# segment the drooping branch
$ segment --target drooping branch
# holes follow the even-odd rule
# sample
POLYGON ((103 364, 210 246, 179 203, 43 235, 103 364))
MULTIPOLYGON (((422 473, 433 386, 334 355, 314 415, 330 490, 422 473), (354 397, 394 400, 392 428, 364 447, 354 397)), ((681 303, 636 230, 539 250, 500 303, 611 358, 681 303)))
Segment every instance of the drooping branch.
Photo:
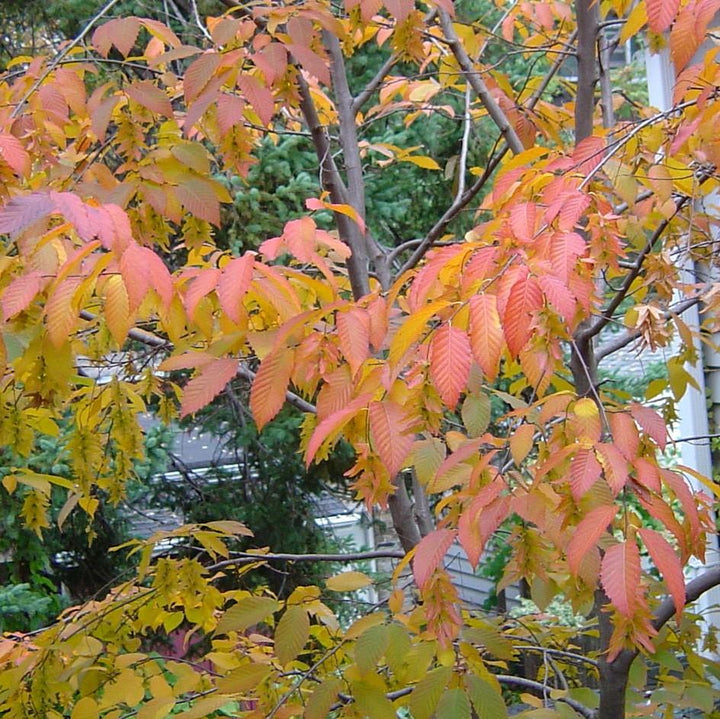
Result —
POLYGON ((474 66, 473 62, 459 38, 453 26, 451 18, 445 10, 439 10, 438 14, 447 45, 453 53, 467 81, 475 92, 491 118, 501 132, 511 151, 515 154, 523 152, 525 148, 507 117, 492 95, 489 89, 474 66))

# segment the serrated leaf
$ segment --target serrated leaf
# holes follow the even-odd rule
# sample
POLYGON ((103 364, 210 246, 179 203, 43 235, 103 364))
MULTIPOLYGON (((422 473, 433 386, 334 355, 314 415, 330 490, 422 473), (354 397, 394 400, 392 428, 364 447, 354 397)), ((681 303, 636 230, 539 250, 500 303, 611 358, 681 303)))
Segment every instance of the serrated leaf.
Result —
POLYGON ((112 19, 99 26, 93 34, 92 43, 103 57, 107 57, 113 44, 125 58, 129 55, 136 41, 140 28, 140 21, 134 17, 112 19))
POLYGON ((472 357, 470 342, 466 333, 446 323, 436 331, 430 343, 430 376, 442 400, 450 410, 454 410, 459 400, 461 392, 465 389, 469 375, 472 357))
POLYGON ((173 714, 173 719, 204 719, 212 714, 217 710, 231 702, 231 698, 224 696, 206 696, 193 701, 191 708, 177 714, 173 714))
POLYGON ((596 545, 600 537, 606 532, 617 512, 617 508, 613 505, 605 505, 597 507, 588 513, 578 524, 575 528, 567 547, 566 553, 570 570, 573 575, 577 575, 582 561, 591 548, 596 545))
POLYGON ((216 52, 206 52, 192 62, 184 73, 183 84, 185 99, 188 104, 192 103, 202 92, 206 88, 219 66, 221 61, 221 56, 216 52))
POLYGON ((3 320, 6 321, 15 315, 27 309, 40 290, 44 283, 40 271, 32 271, 30 273, 17 277, 10 282, 2 292, 2 298, 3 320))
POLYGON ((469 337, 473 355, 479 365, 490 382, 494 381, 497 376, 504 343, 504 337, 497 307, 497 298, 493 295, 483 294, 473 296, 469 303, 469 312, 470 320, 469 337))
POLYGON ((511 288, 504 314, 503 329, 509 350, 516 357, 525 346, 531 337, 535 313, 542 308, 543 296, 535 278, 526 274, 519 278, 511 288))
POLYGON ((215 189, 210 181, 199 177, 190 177, 174 188, 176 195, 186 210, 199 219, 204 220, 216 226, 220 226, 220 204, 215 189))
POLYGON ((237 84, 245 97, 264 125, 268 125, 271 121, 274 113, 274 99, 272 94, 269 89, 262 84, 256 77, 246 74, 242 74, 237 79, 237 84))
POLYGON ((455 688, 446 691, 442 696, 437 706, 436 715, 445 719, 470 719, 471 715, 471 709, 470 700, 467 694, 461 689, 455 688))
POLYGON ((48 336, 54 347, 59 347, 68 340, 76 328, 78 320, 78 309, 75 305, 74 297, 81 284, 81 278, 70 276, 58 284, 51 293, 45 307, 45 314, 48 336))
POLYGON ((448 529, 438 529, 431 532, 422 539, 416 547, 413 562, 413 572, 418 587, 422 590, 432 575, 442 562, 457 533, 456 531, 448 529))
POLYGON ((307 610, 301 606, 295 605, 287 608, 277 625, 274 636, 275 642, 275 652, 279 662, 284 665, 294 660, 303 649, 308 640, 310 631, 310 624, 307 610))
POLYGON ((215 680, 215 684, 218 690, 227 693, 242 693, 253 689, 261 683, 272 674, 274 668, 270 665, 264 664, 246 664, 215 680))
POLYGON ((14 237, 35 222, 46 218, 54 210, 54 204, 48 193, 31 193, 33 194, 11 198, 0 210, 0 233, 9 234, 14 237))
POLYGON ((606 550, 602 560, 600 576, 603 588, 614 606, 620 614, 631 620, 638 609, 641 589, 641 575, 640 554, 635 540, 631 537, 625 541, 614 545, 606 550))
POLYGON ((356 571, 344 571, 326 580, 326 588, 332 591, 343 592, 349 592, 357 590, 372 584, 372 580, 363 573, 356 571))
POLYGON ((508 715, 507 708, 500 693, 493 688, 489 683, 478 677, 473 674, 465 674, 465 683, 471 700, 478 719, 507 719, 508 715))
POLYGON ((639 425, 648 436, 655 441, 661 451, 664 451, 667 443, 667 425, 661 416, 655 411, 649 408, 633 402, 630 408, 630 413, 639 425))
POLYGON ((413 449, 410 461, 414 468, 417 477, 421 484, 426 485, 431 482, 446 456, 446 447, 443 441, 438 438, 429 438, 431 439, 421 440, 415 443, 413 449))
POLYGON ((362 364, 370 355, 369 339, 370 335, 370 319, 366 310, 356 307, 350 309, 346 312, 338 312, 336 320, 340 348, 347 360, 354 376, 362 364))
POLYGON ((660 493, 661 489, 660 475, 658 465, 643 457, 639 457, 634 460, 633 465, 636 475, 636 480, 650 491, 660 493))
POLYGON ((257 426, 259 430, 275 417, 285 403, 286 395, 294 362, 294 354, 292 349, 281 347, 273 350, 262 360, 252 385, 250 395, 250 407, 257 426))
POLYGON ((469 437, 476 438, 482 435, 487 429, 489 425, 491 417, 491 401, 488 394, 483 392, 479 394, 468 394, 464 399, 461 410, 461 416, 469 437))
POLYGON ((0 133, 0 157, 11 169, 15 174, 21 177, 25 177, 30 173, 31 163, 30 157, 20 141, 13 135, 6 133, 0 133))
POLYGON ((207 268, 198 274, 190 280, 184 295, 184 302, 188 316, 191 320, 195 320, 195 315, 198 305, 202 299, 215 289, 220 277, 220 270, 213 268, 207 268))
POLYGON ((509 443, 511 455, 516 465, 519 466, 529 454, 533 446, 536 429, 534 425, 528 424, 522 424, 515 430, 510 438, 509 443))
POLYGON ((653 561, 663 578, 674 603, 679 620, 686 602, 686 591, 681 559, 677 553, 662 535, 654 530, 647 528, 640 528, 638 532, 648 550, 653 561))
POLYGON ((431 719, 440 699, 452 675, 452 667, 441 666, 429 671, 418 683, 411 693, 409 699, 409 707, 414 719, 431 719))
POLYGON ((193 413, 208 405, 224 389, 227 384, 237 373, 238 361, 232 358, 222 358, 205 364, 184 387, 181 409, 181 418, 193 413))
POLYGON ((279 607, 279 603, 274 598, 259 596, 251 596, 242 599, 224 612, 215 630, 215 635, 226 634, 232 631, 241 632, 261 622, 276 611, 279 607))
POLYGON ((369 684, 354 682, 352 693, 361 716, 365 719, 396 719, 397 714, 392 703, 386 696, 384 691, 378 687, 369 684))
POLYGON ((354 651, 356 664, 362 673, 376 673, 379 661, 383 655, 388 645, 389 637, 386 624, 381 624, 376 626, 371 627, 361 634, 356 641, 354 651))
POLYGON ((597 461, 593 449, 580 449, 572 458, 570 466, 570 483, 572 495, 577 503, 602 475, 602 465, 597 461))
POLYGON ((255 253, 247 252, 241 257, 232 259, 222 270, 222 274, 218 280, 216 290, 221 307, 232 321, 239 324, 242 316, 240 310, 241 303, 249 288, 253 277, 253 271, 255 260, 255 253))
POLYGON ((309 698, 303 715, 304 719, 326 719, 330 714, 330 708, 335 704, 337 697, 343 686, 343 682, 338 678, 334 677, 330 677, 323 680, 314 690, 309 698))
POLYGON ((628 478, 628 464, 625 458, 618 448, 614 444, 608 443, 600 443, 596 445, 596 455, 603 467, 605 479, 615 495, 619 494, 626 485, 628 478))
POLYGON ((153 113, 167 117, 173 117, 173 109, 169 98, 165 92, 155 85, 149 80, 137 80, 124 87, 127 95, 139 104, 148 109, 153 113))
POLYGON ((395 476, 403 467, 414 442, 413 436, 407 432, 408 421, 405 410, 390 400, 384 400, 380 402, 372 402, 369 406, 369 424, 372 435, 373 448, 382 461, 391 477, 395 476))
POLYGON ((516 656, 516 651, 511 640, 507 637, 495 626, 489 622, 478 622, 477 624, 464 628, 462 635, 465 639, 484 648, 494 656, 504 661, 512 661, 516 656))
POLYGON ((427 324, 430 319, 450 304, 445 300, 438 300, 430 303, 405 318, 392 339, 389 350, 389 362, 391 366, 395 366, 415 342, 419 340, 423 332, 427 330, 427 324))
POLYGON ((609 422, 614 443, 629 462, 633 462, 637 458, 640 446, 640 439, 636 425, 631 416, 625 412, 613 412, 609 414, 609 422))

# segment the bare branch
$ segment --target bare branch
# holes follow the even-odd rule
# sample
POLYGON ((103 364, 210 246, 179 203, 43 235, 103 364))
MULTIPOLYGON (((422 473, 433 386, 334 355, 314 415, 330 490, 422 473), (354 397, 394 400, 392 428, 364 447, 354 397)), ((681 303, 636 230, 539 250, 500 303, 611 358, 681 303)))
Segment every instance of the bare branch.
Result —
POLYGON ((539 692, 545 701, 559 701, 565 703, 587 719, 594 719, 594 711, 579 702, 568 697, 559 697, 553 700, 550 695, 550 687, 540 682, 517 676, 505 675, 500 674, 493 677, 501 684, 528 689, 539 692))
MULTIPOLYGON (((720 585, 720 564, 709 568, 686 585, 686 597, 685 604, 687 605, 695 601, 706 592, 720 585)), ((655 611, 652 624, 657 631, 664 626, 675 613, 676 609, 672 598, 666 598, 655 611)))
POLYGON ((377 89, 390 71, 398 63, 398 58, 394 53, 385 61, 376 74, 357 96, 353 100, 351 106, 353 114, 356 115, 377 89))
POLYGON ((216 571, 223 568, 257 562, 270 561, 317 562, 329 562, 348 563, 373 560, 374 559, 402 559, 406 556, 404 552, 387 550, 348 553, 327 553, 311 554, 244 552, 233 552, 233 556, 229 559, 220 561, 207 567, 208 571, 216 571))
POLYGON ((473 62, 467 53, 454 28, 450 17, 446 11, 440 9, 438 13, 442 29, 445 36, 445 41, 452 51, 467 80, 486 109, 489 115, 504 137, 510 150, 515 154, 521 153, 525 149, 517 134, 503 111, 493 97, 480 75, 473 66, 473 62))

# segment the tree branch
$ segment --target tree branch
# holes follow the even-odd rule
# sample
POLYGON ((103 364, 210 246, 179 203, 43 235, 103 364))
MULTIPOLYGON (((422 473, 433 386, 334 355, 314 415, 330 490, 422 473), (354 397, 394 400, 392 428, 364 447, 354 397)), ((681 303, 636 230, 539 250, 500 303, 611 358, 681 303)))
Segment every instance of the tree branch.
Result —
POLYGON ((578 67, 577 89, 575 107, 575 140, 576 144, 592 135, 594 122, 596 71, 596 42, 598 34, 599 12, 599 3, 595 0, 576 0, 577 36, 577 50, 576 54, 578 67))
POLYGON ((565 703, 587 719, 594 719, 595 714, 593 710, 587 707, 579 702, 568 697, 558 697, 554 700, 550 695, 550 688, 543 683, 517 676, 505 675, 500 674, 493 677, 501 684, 534 690, 540 693, 545 701, 559 701, 565 703))
POLYGON ((402 559, 406 556, 404 552, 387 550, 348 553, 321 553, 317 554, 269 553, 233 552, 233 557, 208 566, 208 571, 214 571, 232 566, 264 561, 323 562, 337 562, 341 563, 366 561, 376 559, 402 559))
POLYGON ((351 106, 353 114, 356 115, 379 87, 382 82, 390 71, 398 63, 398 58, 394 53, 385 61, 376 74, 368 83, 364 89, 352 100, 351 106))
MULTIPOLYGON (((686 586, 686 595, 685 606, 695 601, 706 592, 720 585, 720 565, 708 568, 705 572, 689 582, 686 586)), ((662 602, 659 607, 655 610, 652 623, 654 628, 659 631, 676 612, 675 606, 672 598, 669 597, 662 602)))
POLYGON ((445 41, 452 51, 467 81, 471 86, 486 109, 489 115, 504 137, 510 150, 515 154, 521 153, 525 149, 517 134, 503 111, 493 97, 488 88, 474 67, 472 61, 454 29, 451 18, 445 10, 440 9, 438 13, 442 29, 445 36, 445 41))

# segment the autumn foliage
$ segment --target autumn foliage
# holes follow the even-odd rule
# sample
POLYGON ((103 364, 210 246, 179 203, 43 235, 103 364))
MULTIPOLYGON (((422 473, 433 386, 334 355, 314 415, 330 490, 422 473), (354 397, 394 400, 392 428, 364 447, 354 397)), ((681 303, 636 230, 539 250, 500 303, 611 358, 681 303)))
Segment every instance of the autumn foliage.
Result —
MULTIPOLYGON (((206 717, 223 708, 246 717, 393 716, 404 705, 416 717, 506 716, 501 686, 534 692, 545 716, 594 716, 595 708, 569 655, 576 639, 533 619, 521 623, 465 611, 442 561, 456 541, 475 567, 498 530, 512 549, 501 586, 523 582, 540 608, 558 595, 597 624, 589 685, 600 689, 599 717, 624 716, 624 703, 648 717, 679 701, 712 705, 693 622, 682 613, 688 599, 683 567, 705 554, 716 485, 707 477, 701 493, 666 455, 675 403, 693 382, 684 362, 697 360, 697 335, 715 330, 719 296, 712 275, 720 123, 716 48, 697 58, 720 1, 496 2, 490 24, 451 2, 347 1, 344 7, 308 0, 299 3, 243 5, 206 20, 207 40, 194 46, 160 21, 129 17, 110 20, 54 57, 16 58, 0 82, 0 302, 3 324, 0 424, 4 444, 21 459, 31 454, 38 434, 57 434, 60 419, 73 417, 67 448, 73 481, 20 468, 2 480, 6 491, 23 493, 23 520, 39 533, 48 526, 50 489, 58 484, 68 492, 59 523, 71 512, 94 513, 100 492, 119 500, 143 450, 138 414, 150 408, 165 420, 192 415, 209 405, 233 382, 243 383, 258 428, 272 421, 288 400, 304 411, 303 448, 306 463, 322 461, 341 438, 354 447, 353 488, 369 507, 389 508, 406 554, 387 599, 348 628, 339 625, 317 587, 299 588, 284 602, 264 591, 219 590, 214 581, 254 565, 234 562, 227 545, 244 527, 222 522, 176 531, 202 546, 210 560, 153 558, 151 541, 132 547, 142 557, 137 577, 95 602, 73 610, 39 635, 2 640, 0 698, 4 716, 88 717, 206 717), (307 214, 239 257, 217 243, 233 177, 245 177, 265 138, 278 143, 285 133, 304 133, 317 156, 322 192, 306 199, 307 214), (601 72, 613 106, 594 107, 594 68, 586 104, 579 103, 588 53, 593 69, 601 22, 612 18, 622 42, 642 32, 653 49, 668 45, 677 76, 671 112, 626 106, 601 72), (425 237, 382 238, 366 208, 365 177, 390 163, 446 174, 452 198, 443 216, 428 217, 425 237), (420 147, 376 146, 362 139, 364 128, 397 113, 419 129, 436 112, 458 120, 458 155, 444 169, 420 147), (598 380, 602 360, 624 347, 666 349, 668 378, 638 402, 598 380), (164 660, 147 650, 147 636, 182 626, 208 637, 207 663, 164 660), (519 684, 510 667, 522 657, 520 645, 547 651, 544 675, 519 684), (521 83, 506 76, 503 63, 512 53, 543 58, 542 69, 521 83), (383 65, 365 87, 352 87, 352 62, 365 52, 382 53, 383 65), (475 166, 469 149, 474 125, 497 138, 494 149, 475 166), (662 657, 683 651, 690 659, 679 690, 661 682, 676 666, 662 657), (126 365, 93 382, 81 368, 101 368, 122 349, 126 365), (646 699, 642 670, 659 663, 660 687, 646 699), (578 78, 557 77, 568 49, 578 55, 578 78), (683 320, 699 304, 704 312, 702 329, 683 320), (417 595, 400 591, 410 562, 417 595), (704 280, 683 271, 694 263, 710 268, 704 280), (459 217, 472 217, 472 229, 458 236, 459 217), (632 663, 643 669, 626 685, 632 663)), ((362 574, 337 583, 338 591, 356 590, 367 581, 362 574)))

